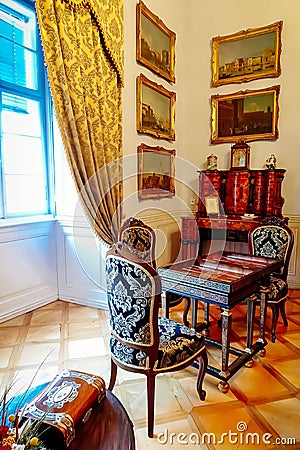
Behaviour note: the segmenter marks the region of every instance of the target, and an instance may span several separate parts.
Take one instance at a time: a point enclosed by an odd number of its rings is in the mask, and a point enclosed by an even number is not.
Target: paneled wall
[[[94,235],[87,221],[83,220],[74,222],[68,218],[57,220],[56,229],[57,251],[58,283],[58,295],[59,299],[105,309],[107,308],[105,286],[105,253],[107,250]]]
[[[57,277],[56,256],[55,233],[55,222],[52,220],[45,220],[37,222],[32,222],[20,224],[12,221],[10,223],[0,227],[0,322],[7,320],[20,314],[31,310],[57,299]]]
[[[296,216],[290,215],[289,218],[289,227],[293,230],[294,234],[294,246],[289,268],[289,274],[288,279],[290,287],[296,289],[300,289],[300,216]]]

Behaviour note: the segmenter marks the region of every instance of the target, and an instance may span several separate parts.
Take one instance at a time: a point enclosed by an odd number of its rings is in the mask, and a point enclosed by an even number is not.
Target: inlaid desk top
[[[260,281],[266,277],[272,272],[279,271],[283,264],[282,260],[245,255],[225,252],[226,253],[214,253],[210,255],[202,257],[198,256],[195,260],[186,260],[158,270],[162,283],[163,290],[165,290],[197,299],[206,302],[229,308],[240,302],[257,290]]]

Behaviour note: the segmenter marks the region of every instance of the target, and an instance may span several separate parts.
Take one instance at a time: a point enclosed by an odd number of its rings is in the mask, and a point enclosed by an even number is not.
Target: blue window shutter
[[[0,48],[5,50],[0,52],[0,79],[3,81],[16,84],[20,86],[26,86],[26,72],[25,59],[24,34],[23,28],[26,17],[20,14],[16,14],[12,15],[7,7],[1,4],[0,9],[1,13],[7,13],[10,20],[0,19]],[[21,26],[15,26],[19,24]]]

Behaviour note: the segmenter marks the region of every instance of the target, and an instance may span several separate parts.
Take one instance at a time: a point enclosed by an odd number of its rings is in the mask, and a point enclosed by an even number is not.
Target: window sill
[[[46,222],[55,221],[56,221],[56,218],[51,214],[47,214],[49,215],[32,216],[20,217],[16,218],[0,219],[0,228],[11,227],[29,224]]]

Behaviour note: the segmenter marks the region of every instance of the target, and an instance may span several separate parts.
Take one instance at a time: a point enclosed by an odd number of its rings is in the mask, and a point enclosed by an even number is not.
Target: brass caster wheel
[[[220,381],[218,385],[218,390],[221,391],[221,392],[226,394],[228,392],[229,388],[229,384],[225,381]]]
[[[259,356],[264,357],[265,357],[266,353],[266,349],[265,348],[261,350],[258,352],[258,354]]]
[[[254,364],[254,362],[252,358],[250,361],[249,359],[249,361],[245,363],[245,367],[250,368],[252,368]]]

